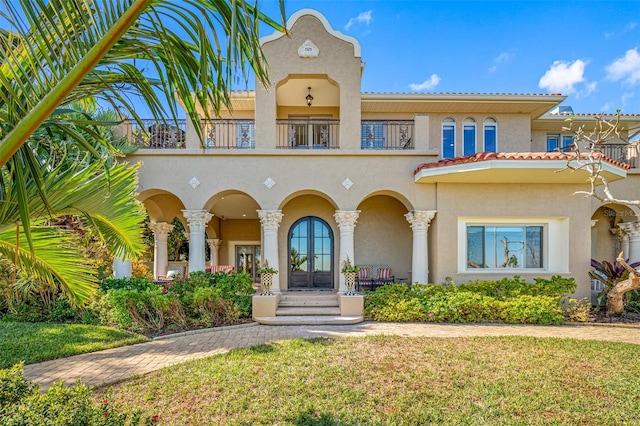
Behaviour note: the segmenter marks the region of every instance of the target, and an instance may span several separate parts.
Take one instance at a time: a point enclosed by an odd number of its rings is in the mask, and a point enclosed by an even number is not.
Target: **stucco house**
[[[448,276],[456,282],[516,275],[529,279],[558,275],[574,277],[579,284],[576,297],[590,296],[590,258],[612,259],[620,248],[634,260],[640,260],[640,210],[618,205],[601,206],[595,199],[571,195],[587,188],[586,173],[564,170],[567,155],[557,150],[571,144],[572,133],[563,130],[567,116],[575,117],[577,125],[593,126],[593,115],[570,114],[562,104],[566,97],[558,94],[362,93],[363,53],[358,41],[335,30],[321,13],[307,9],[293,13],[287,24],[290,34],[275,33],[260,40],[270,67],[270,88],[232,94],[232,111],[223,111],[219,119],[201,123],[205,140],[200,140],[189,121],[180,129],[160,129],[150,124],[151,137],[139,139],[140,149],[127,156],[127,162],[141,162],[139,198],[148,211],[156,241],[154,276],[167,275],[167,235],[176,216],[189,232],[189,271],[205,270],[205,251],[210,250],[210,265],[230,265],[257,278],[256,266],[266,260],[279,271],[272,288],[279,302],[298,289],[335,295],[346,291],[340,264],[348,257],[357,265],[387,265],[397,281],[442,283]],[[640,115],[623,115],[621,139],[606,149],[605,174],[621,197],[640,199],[637,142],[630,143],[640,132]]]

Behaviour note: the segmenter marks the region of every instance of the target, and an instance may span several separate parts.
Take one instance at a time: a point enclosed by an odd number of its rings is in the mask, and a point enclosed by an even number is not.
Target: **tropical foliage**
[[[58,285],[67,292],[75,304],[87,299],[95,281],[88,266],[79,262],[73,236],[52,225],[51,217],[79,214],[85,224],[98,230],[100,237],[117,257],[130,257],[139,252],[139,208],[131,204],[136,184],[135,170],[121,165],[111,167],[109,159],[118,153],[103,129],[115,125],[124,115],[140,120],[136,112],[136,99],[140,97],[155,118],[163,120],[167,114],[176,120],[177,110],[174,95],[179,98],[193,123],[197,124],[201,113],[206,118],[229,101],[228,94],[235,78],[251,68],[262,83],[267,84],[266,66],[258,41],[258,25],[260,21],[281,28],[246,1],[184,0],[178,3],[167,0],[0,0],[0,119],[0,253],[13,261],[17,268],[51,285]],[[96,102],[110,105],[117,113],[111,117],[97,117],[89,112]]]
[[[565,321],[587,321],[590,306],[575,299],[566,298],[565,294],[575,291],[576,284],[574,280],[557,276],[547,279],[537,278],[534,283],[530,283],[516,276],[499,280],[477,280],[459,286],[453,285],[415,284],[409,287],[405,284],[393,284],[381,287],[374,292],[365,293],[364,308],[366,317],[380,321],[402,321],[471,323],[475,322],[494,322],[540,324],[559,324]]]
[[[187,276],[178,276],[172,281],[157,284],[146,278],[132,279],[109,279],[103,283],[93,302],[89,307],[95,314],[102,324],[138,332],[157,333],[218,325],[232,324],[240,320],[251,316],[251,296],[254,292],[251,279],[247,273],[221,273],[193,272]]]

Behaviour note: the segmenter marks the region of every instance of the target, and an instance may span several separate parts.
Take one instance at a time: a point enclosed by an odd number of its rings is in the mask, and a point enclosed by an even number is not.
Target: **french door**
[[[288,251],[289,255],[288,268],[288,281],[290,290],[319,290],[323,289],[330,290],[334,288],[333,277],[333,257],[334,243],[332,230],[324,220],[316,217],[304,217],[293,224],[288,235]]]

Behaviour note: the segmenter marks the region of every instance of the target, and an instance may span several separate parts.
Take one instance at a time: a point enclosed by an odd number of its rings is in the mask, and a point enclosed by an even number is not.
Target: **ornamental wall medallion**
[[[319,50],[317,46],[310,40],[306,40],[298,49],[298,53],[301,58],[314,58],[319,56]]]

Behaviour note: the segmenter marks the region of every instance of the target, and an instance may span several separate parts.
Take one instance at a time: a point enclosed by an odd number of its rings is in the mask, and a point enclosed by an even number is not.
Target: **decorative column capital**
[[[153,222],[149,224],[149,227],[156,237],[159,234],[168,234],[174,227],[174,225],[164,222],[162,222],[154,223]]]
[[[182,210],[183,215],[187,221],[190,226],[198,226],[205,227],[206,225],[213,216],[212,214],[205,210]]]
[[[414,230],[428,230],[431,221],[434,217],[437,211],[435,210],[413,210],[404,215],[406,219],[410,224],[411,228]]]
[[[282,210],[257,210],[258,215],[260,220],[263,227],[272,227],[277,228],[279,225],[283,217]]]
[[[355,225],[361,211],[359,210],[336,210],[334,214],[335,219],[340,228],[345,227],[353,228]]]
[[[219,249],[223,242],[223,240],[219,239],[206,239],[206,241],[209,245],[211,247],[217,249]]]
[[[640,222],[636,221],[637,222],[630,222],[620,223],[619,222],[618,227],[628,235],[634,237],[640,236]]]

